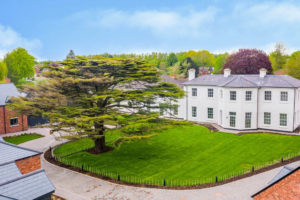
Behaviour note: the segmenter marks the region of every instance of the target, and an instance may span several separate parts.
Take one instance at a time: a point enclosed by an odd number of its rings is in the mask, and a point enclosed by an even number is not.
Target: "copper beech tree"
[[[119,125],[128,135],[124,140],[147,137],[148,127],[160,127],[151,123],[164,120],[159,118],[158,114],[153,112],[162,109],[172,110],[176,107],[170,103],[185,95],[176,85],[171,83],[161,82],[160,75],[155,67],[143,61],[132,59],[125,59],[94,57],[76,57],[76,59],[67,59],[59,63],[53,63],[46,66],[42,75],[46,80],[32,86],[28,86],[24,91],[28,95],[24,97],[13,98],[10,107],[24,114],[42,115],[47,116],[50,120],[53,131],[63,131],[69,133],[69,137],[74,138],[88,137],[92,138],[95,144],[94,150],[97,154],[106,151],[105,134],[107,130],[105,124],[113,123]],[[159,98],[163,103],[156,103]]]

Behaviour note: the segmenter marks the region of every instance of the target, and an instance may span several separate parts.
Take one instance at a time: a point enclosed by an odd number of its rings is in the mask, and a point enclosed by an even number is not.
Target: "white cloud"
[[[264,3],[261,3],[253,5],[240,4],[236,6],[235,11],[236,16],[245,16],[256,19],[255,22],[270,23],[295,23],[299,22],[300,18],[300,6],[286,2],[287,3],[275,3],[268,2]]]
[[[201,11],[197,11],[189,10],[185,12],[168,11],[148,10],[142,11],[126,12],[121,10],[91,11],[85,11],[77,13],[71,17],[71,20],[82,21],[85,23],[95,27],[116,28],[125,27],[148,30],[158,35],[165,36],[165,35],[169,36],[173,35],[182,36],[198,36],[203,34],[207,32],[206,25],[212,23],[215,19],[216,14],[218,10],[213,7],[209,7],[206,9]]]
[[[21,35],[11,28],[0,25],[0,60],[1,58],[2,60],[6,53],[14,49],[14,48],[21,47],[26,48],[31,54],[32,52],[34,56],[36,52],[42,46],[41,41],[37,39],[28,39],[21,36]]]

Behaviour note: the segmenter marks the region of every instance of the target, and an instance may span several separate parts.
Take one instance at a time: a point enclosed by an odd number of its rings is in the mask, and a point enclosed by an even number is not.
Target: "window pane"
[[[249,112],[245,113],[245,128],[251,128],[251,114],[252,113]]]
[[[197,96],[197,88],[192,88],[192,96]]]
[[[252,97],[252,91],[246,91],[246,99],[245,97],[246,101],[251,101]]]
[[[10,121],[10,126],[18,125],[18,118],[11,118]]]
[[[280,126],[287,126],[287,114],[282,114],[281,112],[280,117]]]
[[[208,90],[208,97],[213,97],[213,90],[214,89],[210,88]]]
[[[288,92],[281,92],[281,101],[288,101]]]
[[[236,100],[236,91],[230,91],[230,100]]]
[[[269,112],[264,112],[264,124],[266,124],[270,125],[271,123],[271,113]]]
[[[192,117],[197,117],[197,109],[194,105],[192,108]]]
[[[231,112],[229,113],[230,117],[230,127],[235,127],[236,121],[236,113],[235,112]]]
[[[271,91],[265,91],[265,100],[271,100]]]
[[[209,119],[213,119],[213,108],[208,108],[208,117]]]

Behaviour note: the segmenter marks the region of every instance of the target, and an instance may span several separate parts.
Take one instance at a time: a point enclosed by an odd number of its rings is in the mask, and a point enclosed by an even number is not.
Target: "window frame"
[[[251,128],[252,114],[251,112],[246,112],[245,115],[245,128]]]
[[[17,126],[19,125],[18,121],[18,117],[13,117],[15,118],[10,118],[10,127]],[[16,123],[12,124],[12,120],[16,120]]]
[[[208,91],[208,98],[213,98],[214,96],[214,89],[212,88],[208,88],[207,93]]]
[[[271,125],[271,112],[264,112],[264,125]]]
[[[230,91],[230,101],[236,101],[237,97],[237,92],[235,91]],[[231,98],[234,97],[234,99]],[[234,94],[234,95],[233,96],[233,94]]]
[[[236,127],[236,112],[229,112],[229,126],[232,127]],[[231,120],[234,119],[234,121]],[[235,125],[232,125],[233,124]]]
[[[245,94],[245,101],[252,101],[252,91],[246,91]]]
[[[213,119],[214,117],[213,108],[209,107],[208,109],[207,107],[207,118],[209,119]]]
[[[280,101],[285,102],[289,101],[288,100],[288,92],[286,91],[281,91],[280,94]],[[283,95],[284,94],[286,95]],[[284,97],[284,98],[283,99],[283,97]]]
[[[195,96],[193,97],[197,96],[197,88],[192,88],[192,96]]]
[[[280,113],[280,117],[279,115],[280,119],[279,117],[280,122],[279,125],[282,126],[287,126],[287,113]],[[282,119],[282,116],[285,116],[285,119]],[[284,120],[286,121],[283,121]]]
[[[197,107],[196,106],[192,106],[192,117],[197,117]]]
[[[267,101],[271,101],[272,99],[272,91],[268,90],[266,91],[264,91],[264,100]],[[270,95],[267,94],[268,92],[269,94]],[[267,98],[268,97],[270,98]]]

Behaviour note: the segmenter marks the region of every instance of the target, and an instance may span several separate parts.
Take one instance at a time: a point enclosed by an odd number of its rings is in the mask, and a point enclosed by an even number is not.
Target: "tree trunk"
[[[95,148],[95,152],[98,153],[100,153],[105,152],[106,148],[105,141],[105,136],[103,136],[103,137],[95,139],[94,140],[95,147],[93,148]]]
[[[94,125],[97,132],[98,132],[97,136],[103,136],[99,138],[94,138],[94,142],[95,146],[94,148],[96,153],[100,153],[105,152],[106,148],[105,141],[104,129],[105,131],[104,122],[102,121],[98,122],[95,122]]]

